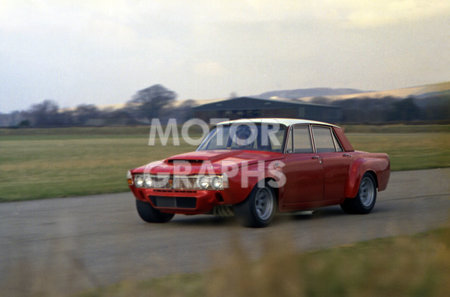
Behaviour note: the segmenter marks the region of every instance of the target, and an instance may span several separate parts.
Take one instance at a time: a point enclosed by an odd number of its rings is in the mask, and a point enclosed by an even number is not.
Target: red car
[[[327,123],[296,119],[270,119],[245,119],[222,122],[216,125],[202,141],[196,151],[173,156],[132,170],[128,172],[128,184],[135,197],[138,214],[146,222],[160,223],[170,221],[175,214],[198,214],[235,215],[245,226],[260,227],[267,226],[272,220],[276,212],[293,212],[303,210],[312,210],[323,206],[338,205],[347,213],[367,214],[372,210],[376,202],[377,192],[386,189],[390,173],[390,162],[387,154],[355,151],[340,127]]]

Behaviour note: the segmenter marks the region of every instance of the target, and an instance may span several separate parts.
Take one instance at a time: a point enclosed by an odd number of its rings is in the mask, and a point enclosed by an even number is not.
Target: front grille
[[[195,193],[198,191],[194,190],[184,190],[168,189],[153,189],[154,192],[159,192],[172,193],[176,192],[174,193]]]
[[[152,202],[156,207],[169,208],[177,208],[192,209],[196,208],[196,201],[197,199],[193,197],[177,197],[155,196],[149,196]]]
[[[197,183],[197,176],[184,176],[162,175],[149,175],[153,182],[152,188],[157,189],[171,189],[190,190],[194,190],[198,188]]]

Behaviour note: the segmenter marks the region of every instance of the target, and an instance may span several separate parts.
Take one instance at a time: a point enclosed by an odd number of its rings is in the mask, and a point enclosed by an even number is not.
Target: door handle
[[[315,155],[317,156],[312,156],[312,159],[315,159],[319,160],[319,163],[322,164],[322,158],[321,160],[320,156]]]
[[[344,152],[343,157],[351,157],[351,155],[347,153],[345,153]]]

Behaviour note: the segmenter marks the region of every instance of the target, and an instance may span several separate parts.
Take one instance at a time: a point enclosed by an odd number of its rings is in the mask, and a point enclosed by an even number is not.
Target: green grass
[[[393,125],[341,125],[347,133],[420,133],[418,132],[426,133],[443,132],[450,133],[450,125],[446,124],[439,125],[437,124],[424,125],[408,124],[397,124]]]
[[[127,191],[125,176],[127,170],[143,165],[151,161],[165,158],[174,154],[190,151],[195,148],[184,143],[179,146],[147,146],[149,127],[103,127],[99,128],[17,129],[0,129],[0,201],[25,200]],[[443,167],[450,167],[450,133],[446,132],[413,133],[412,129],[405,133],[351,133],[347,134],[356,149],[374,152],[386,152],[391,156],[391,170],[404,170]],[[434,127],[432,131],[442,129]]]
[[[447,296],[450,289],[450,229],[447,227],[417,235],[373,240],[340,247],[304,253],[295,252],[293,244],[287,235],[264,240],[261,244],[263,249],[261,259],[255,262],[237,239],[231,242],[231,250],[213,269],[202,274],[194,274],[172,275],[161,278],[144,281],[124,281],[114,285],[89,291],[78,295],[82,297],[148,296],[209,296],[213,297],[226,296],[294,297],[303,296],[313,297],[332,296],[352,297],[369,296],[405,296],[418,297],[431,296],[442,297]]]
[[[121,135],[145,135],[149,133],[149,126],[110,126],[106,127],[77,127],[55,128],[20,128],[22,129],[6,128],[0,129],[0,137],[7,136],[11,136],[54,135],[63,136],[72,135],[78,136]]]
[[[392,170],[408,170],[434,168],[450,167],[450,133],[421,133],[347,133],[347,136],[356,150],[372,152],[383,152],[388,153],[390,157]]]
[[[39,140],[35,135],[14,139],[0,140],[0,201],[24,200],[54,197],[62,197],[103,193],[127,191],[126,174],[127,170],[143,165],[152,160],[162,159],[171,155],[184,152],[193,149],[185,144],[181,146],[151,147],[147,145],[148,139],[144,136],[138,137],[116,136],[96,138],[88,137],[84,138],[77,135],[62,136],[56,138],[45,136]]]

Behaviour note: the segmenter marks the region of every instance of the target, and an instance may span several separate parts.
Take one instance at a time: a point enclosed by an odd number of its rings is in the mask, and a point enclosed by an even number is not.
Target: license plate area
[[[175,208],[192,209],[196,208],[196,200],[198,200],[194,197],[177,197],[157,196],[151,196],[149,197],[155,206],[155,207],[164,208]]]

